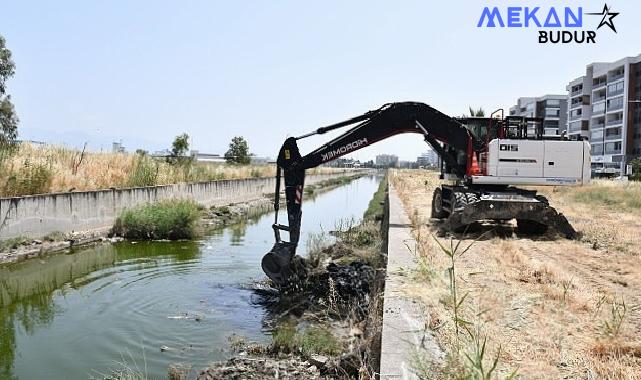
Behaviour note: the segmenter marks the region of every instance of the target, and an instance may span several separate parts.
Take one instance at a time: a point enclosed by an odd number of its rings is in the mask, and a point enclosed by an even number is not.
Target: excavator
[[[587,140],[560,135],[544,135],[543,119],[531,117],[503,116],[503,110],[498,110],[488,117],[451,117],[426,104],[418,102],[396,102],[300,136],[287,138],[281,148],[277,158],[276,186],[274,206],[276,216],[273,226],[275,241],[273,248],[263,258],[261,264],[264,272],[278,286],[286,285],[292,273],[292,262],[300,237],[305,170],[316,167],[395,135],[409,133],[420,134],[439,156],[442,183],[432,194],[432,218],[443,220],[445,228],[453,232],[461,232],[473,223],[502,222],[516,219],[518,233],[540,234],[551,228],[571,240],[578,235],[563,214],[557,212],[544,197],[534,190],[522,189],[514,186],[580,186],[590,182],[590,146]],[[301,155],[296,141],[315,135],[319,135],[349,126],[347,131],[306,155]],[[281,182],[284,182],[288,224],[284,225],[278,222]],[[281,239],[281,230],[289,234],[289,242]]]

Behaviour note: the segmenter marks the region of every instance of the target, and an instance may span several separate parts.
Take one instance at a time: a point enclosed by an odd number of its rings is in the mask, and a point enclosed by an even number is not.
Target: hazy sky
[[[21,138],[80,145],[85,140],[95,149],[110,149],[110,141],[121,139],[128,150],[167,148],[175,135],[186,131],[192,138],[192,147],[206,152],[223,153],[233,135],[246,136],[253,153],[274,157],[285,136],[298,134],[357,115],[391,101],[412,100],[423,101],[450,115],[462,115],[471,104],[488,110],[510,107],[518,97],[564,92],[567,82],[584,73],[587,62],[608,61],[641,53],[641,5],[639,1],[607,1],[613,11],[621,13],[614,20],[618,33],[600,28],[596,45],[538,45],[535,29],[480,29],[476,27],[483,6],[503,5],[505,1],[171,1],[64,1],[3,1],[0,17],[0,34],[4,34],[17,66],[17,73],[8,85],[21,120],[20,131]],[[425,149],[425,144],[416,134],[393,138],[358,152],[354,156],[362,161],[384,152],[398,154],[403,159],[413,159]],[[510,1],[511,6],[584,6],[584,12],[600,12],[603,1]],[[325,136],[301,143],[303,150],[311,150],[329,138]],[[598,16],[584,16],[585,25],[598,25]]]

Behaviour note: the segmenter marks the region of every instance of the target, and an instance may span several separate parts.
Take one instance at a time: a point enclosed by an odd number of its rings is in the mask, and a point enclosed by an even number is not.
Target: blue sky
[[[398,1],[242,1],[21,1],[3,2],[0,27],[17,65],[17,73],[8,85],[21,120],[20,131],[21,138],[80,145],[87,140],[93,149],[109,149],[111,140],[121,140],[129,150],[167,148],[175,135],[186,131],[192,138],[192,148],[223,154],[232,136],[245,136],[255,154],[274,156],[286,135],[297,135],[350,117],[392,101],[410,100],[423,101],[450,115],[461,115],[471,105],[491,110],[512,105],[517,97],[565,92],[565,84],[583,73],[588,62],[613,60],[641,53],[641,4],[637,1],[607,1],[612,9],[621,14],[614,19],[618,34],[602,28],[597,34],[597,45],[539,45],[535,29],[480,29],[476,27],[483,6],[584,6],[584,12],[600,12],[604,3],[596,1]],[[381,152],[397,153],[403,159],[413,159],[425,149],[425,143],[416,135],[396,137],[352,155],[364,161]],[[310,150],[327,140],[328,136],[312,138],[301,144],[302,150]],[[584,16],[586,25],[597,24],[596,16]]]

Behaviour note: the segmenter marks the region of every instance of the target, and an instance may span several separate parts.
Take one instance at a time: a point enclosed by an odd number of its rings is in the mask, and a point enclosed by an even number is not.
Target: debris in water
[[[189,375],[191,371],[191,365],[182,363],[176,363],[178,364],[173,364],[169,366],[168,373],[168,380],[187,380]]]
[[[324,368],[327,363],[329,359],[327,356],[321,355],[311,355],[309,359],[309,362],[315,366],[319,368]]]
[[[166,318],[171,319],[187,319],[189,318],[187,313],[184,313],[184,314],[176,316],[169,316]]]
[[[285,287],[278,289],[255,283],[254,292],[258,299],[254,299],[254,302],[265,306],[269,314],[267,320],[276,319],[288,315],[300,316],[307,310],[317,308],[327,309],[328,304],[336,304],[334,311],[347,315],[355,312],[360,317],[367,313],[370,300],[370,289],[375,279],[376,269],[360,261],[356,261],[346,265],[331,263],[323,270],[305,274],[305,276],[292,275],[290,283]]]
[[[320,372],[318,368],[306,361],[294,358],[284,359],[277,359],[262,357],[250,357],[244,356],[232,358],[225,362],[215,364],[204,370],[197,376],[197,380],[241,379],[282,379],[286,380],[311,379],[320,379]]]

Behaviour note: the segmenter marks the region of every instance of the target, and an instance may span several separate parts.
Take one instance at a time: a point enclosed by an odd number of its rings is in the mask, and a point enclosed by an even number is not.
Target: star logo
[[[602,12],[600,13],[586,13],[589,15],[598,15],[603,16],[602,19],[597,28],[597,30],[603,26],[606,25],[612,30],[616,33],[617,33],[616,29],[613,23],[613,18],[620,14],[617,12],[610,12],[610,8],[608,7],[606,2],[603,8]]]

